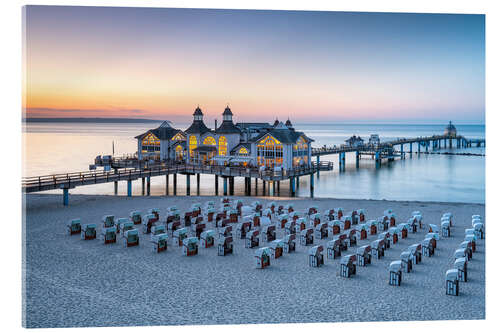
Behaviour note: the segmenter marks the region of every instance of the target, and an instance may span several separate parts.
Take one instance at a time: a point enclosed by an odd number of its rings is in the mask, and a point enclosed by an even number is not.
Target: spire
[[[229,105],[227,105],[222,115],[223,115],[223,121],[228,121],[232,122],[232,118],[233,114],[230,108],[229,109]]]
[[[203,114],[201,109],[198,105],[193,114],[194,118],[194,121],[199,120],[203,120]]]

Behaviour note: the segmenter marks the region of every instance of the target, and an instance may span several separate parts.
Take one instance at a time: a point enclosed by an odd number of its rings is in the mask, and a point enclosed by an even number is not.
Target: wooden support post
[[[428,152],[429,145],[429,141],[424,142],[427,144],[425,144],[426,152]]]
[[[147,179],[147,196],[150,196],[150,184],[151,186],[150,182],[150,178],[152,177],[148,176]]]
[[[296,193],[298,193],[300,185],[300,178],[298,175],[296,178]]]
[[[258,178],[255,178],[255,195],[258,196]]]
[[[69,202],[69,189],[67,188],[63,188],[63,204],[64,206],[68,206]]]
[[[416,144],[418,145],[417,150],[418,150],[418,154],[420,155],[421,149],[421,142],[420,141]]]
[[[263,178],[263,182],[262,180],[263,184],[263,196],[266,196],[266,182]]]
[[[197,196],[200,196],[200,175],[201,174],[197,173]]]
[[[190,174],[186,174],[186,195],[189,196],[190,196]]]
[[[404,144],[401,144],[400,153],[401,155],[401,159],[405,159],[404,146]]]
[[[169,194],[169,174],[166,174],[166,183],[165,192],[166,194],[164,195],[168,196]]]
[[[114,181],[114,195],[117,195],[118,193],[118,181]]]
[[[310,176],[310,197],[313,198],[314,198],[314,177],[312,173]]]
[[[223,179],[223,195],[226,196],[228,195],[228,186],[227,181],[228,183],[228,178],[224,176]]]
[[[229,195],[233,196],[234,194],[234,176],[230,176],[229,181]]]
[[[357,170],[359,168],[359,164],[360,156],[358,149],[356,152],[356,166]]]
[[[278,179],[277,184],[277,195],[280,196],[280,182]]]
[[[274,196],[274,181],[269,181],[268,188],[269,186],[269,194],[270,196]]]
[[[177,194],[177,173],[174,173],[173,176],[173,191],[175,197]]]
[[[294,177],[290,177],[289,182],[290,180],[290,196],[293,197],[295,196],[295,181]]]
[[[146,178],[142,177],[142,194],[144,197],[145,193],[145,179]]]
[[[375,160],[376,168],[380,168],[381,164],[380,157],[380,153],[381,152],[377,151],[375,153]]]
[[[218,196],[218,188],[219,186],[218,175],[215,175],[215,195]]]
[[[319,180],[320,174],[320,168],[319,170],[320,162],[320,156],[318,155],[316,156],[317,162],[316,160],[318,169],[317,172],[317,177]]]
[[[346,163],[346,159],[345,154],[347,153],[343,152],[342,155],[342,167],[343,171],[345,171]]]
[[[130,197],[132,196],[132,180],[127,180],[127,196]]]
[[[342,170],[342,153],[339,153],[339,172],[343,171]]]
[[[410,150],[409,148],[410,158],[412,158],[412,147],[413,143],[411,142],[410,142],[409,146]]]

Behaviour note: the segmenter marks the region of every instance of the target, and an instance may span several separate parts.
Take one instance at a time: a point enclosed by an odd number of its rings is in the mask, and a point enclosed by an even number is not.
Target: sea
[[[407,154],[405,159],[383,164],[377,170],[373,159],[366,157],[362,159],[358,170],[355,165],[355,153],[346,153],[346,170],[339,173],[338,162],[338,155],[322,156],[320,161],[333,161],[334,171],[320,172],[319,178],[314,176],[314,197],[331,198],[450,202],[485,203],[485,148],[453,148],[439,149],[440,152],[461,152],[478,154],[482,156]],[[161,124],[141,122],[134,123],[70,122],[23,122],[23,177],[36,176],[73,172],[87,171],[97,155],[112,155],[119,156],[134,153],[137,149],[137,142],[134,137]],[[366,142],[371,134],[378,134],[382,141],[438,134],[442,134],[447,124],[429,125],[394,124],[347,124],[343,123],[327,124],[297,124],[293,126],[314,140],[313,147],[340,145],[352,135],[361,136]],[[78,187],[70,190],[70,194],[89,194],[112,195],[114,191],[113,183]],[[485,138],[485,125],[455,125],[458,134],[470,138]],[[214,195],[214,175],[201,175],[200,195]],[[160,196],[165,195],[165,177],[152,177],[151,182],[151,195]],[[300,179],[297,195],[301,197],[310,197],[310,177],[305,176]],[[244,195],[244,180],[235,178],[235,195]],[[177,195],[185,195],[185,176],[179,174]],[[283,181],[280,185],[280,196],[287,196],[289,192],[289,181]],[[133,184],[133,195],[141,195],[141,182],[136,180]],[[119,182],[118,195],[126,195],[126,182]],[[191,194],[196,193],[195,180],[191,178]],[[186,129],[190,124],[173,124],[177,128]],[[259,182],[258,195],[262,195],[262,183]],[[61,193],[61,189],[41,193]],[[219,178],[219,195],[222,190],[222,182]],[[255,185],[252,180],[252,195],[255,195]],[[170,194],[174,193],[170,180]],[[416,143],[412,151],[417,152]],[[410,150],[407,144],[405,150]]]

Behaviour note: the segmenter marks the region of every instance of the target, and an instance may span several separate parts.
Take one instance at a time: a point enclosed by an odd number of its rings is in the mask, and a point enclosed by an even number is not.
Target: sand
[[[170,239],[168,251],[160,254],[152,253],[148,235],[140,234],[140,247],[124,248],[122,243],[103,245],[97,240],[81,241],[79,235],[66,236],[65,225],[70,218],[81,218],[83,223],[99,223],[103,215],[112,214],[116,217],[127,217],[131,210],[140,210],[144,213],[150,208],[159,208],[162,221],[168,206],[176,205],[183,212],[195,202],[215,201],[219,204],[220,197],[129,197],[71,195],[69,207],[63,207],[61,195],[26,195],[25,251],[24,264],[25,280],[23,293],[25,306],[24,323],[25,327],[49,327],[210,324],[287,323],[365,321],[485,319],[485,269],[484,240],[480,240],[469,266],[469,282],[460,284],[459,297],[445,295],[444,278],[447,269],[452,268],[454,251],[464,239],[464,228],[469,228],[472,214],[485,215],[485,205],[478,204],[322,199],[291,199],[240,197],[246,205],[258,199],[264,204],[269,201],[292,202],[299,211],[316,204],[322,213],[328,208],[343,207],[345,212],[364,207],[368,220],[382,216],[385,209],[392,208],[399,222],[405,222],[413,210],[421,210],[425,223],[439,224],[442,212],[453,212],[452,236],[438,241],[435,257],[426,257],[408,274],[404,273],[401,287],[388,286],[388,267],[391,261],[399,259],[400,253],[410,245],[423,239],[426,232],[420,230],[390,248],[381,260],[372,259],[372,265],[357,268],[357,275],[348,279],[339,276],[340,260],[325,259],[325,265],[318,268],[308,267],[307,247],[297,245],[297,251],[272,261],[271,266],[263,270],[255,268],[254,249],[245,249],[243,240],[235,240],[235,254],[222,257],[217,255],[216,248],[200,249],[199,256],[183,257],[181,248],[173,246]],[[359,241],[357,246],[367,244],[379,237],[369,236],[367,240]],[[326,245],[327,238],[313,243]],[[356,246],[344,253],[355,253]],[[279,239],[285,231],[278,230]]]

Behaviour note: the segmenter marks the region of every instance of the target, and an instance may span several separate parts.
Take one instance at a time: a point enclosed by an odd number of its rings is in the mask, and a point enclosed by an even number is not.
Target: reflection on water
[[[373,159],[363,158],[360,162],[360,169],[355,169],[355,153],[346,153],[346,171],[339,174],[338,169],[330,172],[321,172],[319,179],[314,176],[315,196],[344,198],[464,202],[485,203],[485,158],[480,156],[427,155],[408,154],[405,160],[397,160],[392,163],[384,163],[380,169],[375,169]],[[80,124],[45,123],[27,125],[24,129],[25,154],[23,175],[30,176],[81,171],[86,171],[96,155],[111,154],[113,140],[115,144],[115,154],[120,155],[136,151],[137,144],[133,137],[156,125],[147,123],[127,124]],[[303,131],[315,140],[313,146],[340,144],[352,134],[361,135],[365,140],[371,133],[378,133],[383,141],[397,138],[423,136],[441,133],[444,126],[430,125],[327,125],[303,125],[295,124],[296,129]],[[113,184],[101,184],[73,189],[70,193],[101,194],[113,194]],[[471,138],[484,138],[484,126],[463,126],[457,125],[458,133]],[[214,175],[201,175],[200,195],[214,195]],[[165,177],[153,177],[151,183],[151,195],[165,195]],[[303,176],[300,181],[298,196],[309,197],[309,176]],[[185,195],[186,176],[178,175],[178,195]],[[244,179],[235,179],[235,195],[244,195]],[[283,181],[280,185],[280,194],[285,197],[289,192],[289,181]],[[485,148],[459,149],[454,148],[448,151],[460,151],[484,153]],[[141,181],[134,181],[132,194],[141,195]],[[335,168],[338,168],[338,155],[320,157],[323,160],[333,161]],[[119,182],[119,195],[126,195],[126,182]],[[191,194],[196,194],[196,177],[191,177]],[[258,182],[258,194],[262,196],[262,183]],[[173,180],[170,176],[170,194],[173,193]],[[219,179],[219,194],[222,194],[222,180]],[[252,194],[256,193],[254,179],[252,185]],[[186,128],[188,124],[179,124],[178,128]]]

